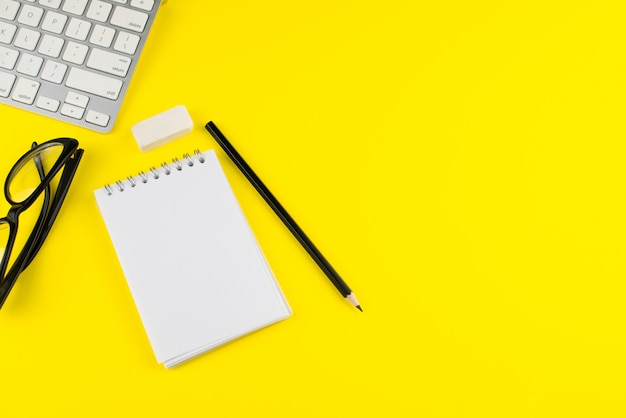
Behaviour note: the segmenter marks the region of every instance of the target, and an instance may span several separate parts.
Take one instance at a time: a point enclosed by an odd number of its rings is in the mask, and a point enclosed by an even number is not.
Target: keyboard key
[[[11,70],[14,68],[17,61],[19,55],[18,51],[7,48],[0,46],[0,68]]]
[[[45,17],[42,25],[42,29],[56,34],[62,34],[66,23],[69,18],[65,15],[54,12],[48,12]]]
[[[89,40],[89,42],[95,45],[100,46],[104,48],[108,48],[110,47],[116,32],[114,29],[100,25],[96,25]]]
[[[147,11],[151,11],[154,5],[154,0],[131,0],[130,5],[137,8]]]
[[[81,91],[89,93],[102,97],[113,100],[117,99],[123,85],[123,81],[111,77],[84,70],[73,66],[70,70],[66,83],[68,87]]]
[[[41,67],[43,63],[43,58],[36,56],[28,54],[23,54],[18,65],[16,69],[19,73],[35,77],[37,76]]]
[[[64,39],[45,34],[42,40],[38,49],[38,53],[51,57],[58,58],[61,52],[63,46],[65,42]]]
[[[67,46],[62,58],[63,60],[74,64],[81,65],[83,64],[89,49],[86,45],[77,43],[70,41]]]
[[[17,82],[12,96],[13,100],[23,103],[28,104],[33,104],[36,95],[38,91],[40,86],[39,82],[34,81],[24,78],[19,78]]]
[[[10,92],[12,88],[16,78],[16,76],[8,73],[0,72],[0,97],[9,97]]]
[[[114,46],[114,50],[121,52],[131,55],[135,53],[137,47],[140,41],[140,37],[138,35],[130,34],[126,32],[120,32]]]
[[[65,102],[82,108],[86,108],[89,101],[89,97],[75,92],[68,92],[68,93],[65,99]]]
[[[86,15],[90,19],[101,22],[103,23],[107,21],[109,16],[112,9],[112,5],[103,1],[98,0],[94,0],[91,4]]]
[[[25,50],[34,51],[38,41],[40,37],[40,32],[29,29],[23,27],[19,29],[14,45]]]
[[[66,73],[68,68],[68,66],[64,64],[51,61],[46,61],[41,76],[42,79],[56,84],[61,84]]]
[[[87,21],[75,18],[72,18],[68,24],[67,29],[65,33],[68,37],[82,41],[85,41],[86,39],[92,24]]]
[[[143,32],[143,31],[148,20],[148,14],[138,11],[119,6],[117,6],[114,12],[110,22],[112,25],[136,32]]]
[[[20,13],[18,18],[18,22],[25,25],[33,27],[37,27],[39,24],[43,15],[44,11],[43,9],[39,8],[29,5],[24,5]]]
[[[16,31],[17,31],[17,27],[14,25],[0,21],[0,43],[9,44],[12,42],[14,36]]]
[[[125,77],[127,73],[132,61],[129,57],[124,56],[106,51],[94,47],[87,63],[87,67],[121,77]]]
[[[61,108],[61,114],[76,119],[81,119],[84,113],[84,109],[80,107],[68,103],[64,103],[62,107]]]
[[[52,8],[57,9],[59,8],[62,1],[63,0],[39,0],[38,4]]]
[[[108,125],[110,117],[108,115],[92,110],[88,110],[87,113],[85,120],[88,122],[98,126],[105,127]]]
[[[9,20],[15,20],[17,13],[19,9],[20,5],[17,1],[11,0],[0,0],[0,17]]]
[[[37,107],[51,112],[55,112],[59,109],[60,103],[59,101],[54,99],[43,96],[40,95],[37,99],[36,104]]]
[[[76,15],[83,15],[85,9],[87,4],[88,0],[66,0],[62,8],[63,11]]]

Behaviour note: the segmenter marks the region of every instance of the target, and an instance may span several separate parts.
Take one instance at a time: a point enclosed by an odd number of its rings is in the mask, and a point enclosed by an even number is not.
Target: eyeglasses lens
[[[15,202],[22,202],[28,198],[42,182],[45,177],[50,171],[58,160],[63,150],[63,146],[59,144],[54,143],[45,147],[41,147],[35,152],[31,154],[29,158],[25,160],[11,172],[7,192],[10,199]]]

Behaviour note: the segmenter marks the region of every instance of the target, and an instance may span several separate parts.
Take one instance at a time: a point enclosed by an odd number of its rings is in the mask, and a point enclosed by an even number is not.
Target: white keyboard
[[[104,133],[112,129],[134,70],[161,1],[151,0],[0,0],[0,102],[41,114]]]

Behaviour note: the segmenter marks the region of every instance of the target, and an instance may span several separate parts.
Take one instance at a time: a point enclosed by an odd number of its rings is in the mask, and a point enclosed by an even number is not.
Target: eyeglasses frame
[[[84,151],[78,148],[78,140],[71,138],[58,138],[38,144],[34,142],[31,147],[14,165],[7,176],[4,187],[5,198],[11,206],[6,216],[0,219],[0,224],[7,224],[9,228],[9,239],[0,263],[0,307],[1,309],[18,277],[30,264],[39,251],[45,239],[50,231],[66,196]],[[41,150],[59,144],[63,146],[61,153],[56,161],[48,172],[44,174],[42,165],[35,159],[41,180],[37,188],[23,201],[14,201],[11,197],[9,190],[11,181],[16,173]],[[29,237],[8,272],[6,272],[17,235],[19,215],[25,211],[37,201],[41,194],[44,193],[44,200],[41,212]],[[63,170],[52,203],[50,184],[61,170]]]

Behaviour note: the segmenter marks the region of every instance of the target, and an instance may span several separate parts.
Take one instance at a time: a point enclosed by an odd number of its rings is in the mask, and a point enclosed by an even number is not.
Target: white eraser
[[[142,152],[145,152],[156,148],[159,146],[181,137],[191,132],[193,125],[191,118],[185,106],[180,105],[149,118],[136,124],[132,128],[132,132]]]

